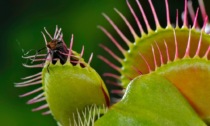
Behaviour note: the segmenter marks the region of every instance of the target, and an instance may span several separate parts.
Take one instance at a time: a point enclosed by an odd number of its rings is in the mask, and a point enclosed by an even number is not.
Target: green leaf
[[[112,106],[108,112],[101,118],[95,123],[95,126],[107,126],[111,125],[116,126],[170,126],[205,126],[206,124],[201,120],[188,103],[173,84],[163,77],[159,75],[151,74],[140,76],[131,81],[128,87],[122,100],[116,104]]]

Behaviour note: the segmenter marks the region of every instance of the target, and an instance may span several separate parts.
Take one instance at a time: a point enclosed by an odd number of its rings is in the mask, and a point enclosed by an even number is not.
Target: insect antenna
[[[36,54],[34,55],[33,59],[30,60],[32,60],[31,63],[33,63],[37,57],[37,55],[39,55],[41,51],[44,51],[42,50],[46,49],[46,47],[44,47],[38,50],[36,50]],[[45,57],[45,60],[49,54],[48,52]]]

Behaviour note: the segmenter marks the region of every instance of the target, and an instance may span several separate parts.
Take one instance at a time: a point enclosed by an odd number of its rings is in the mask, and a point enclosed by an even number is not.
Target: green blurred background
[[[106,45],[119,54],[115,47],[111,43],[109,39],[97,28],[97,25],[101,25],[105,27],[121,42],[121,40],[113,29],[102,16],[101,13],[104,12],[110,16],[128,37],[128,38],[132,40],[132,38],[126,26],[117,14],[113,10],[114,7],[118,8],[130,21],[138,32],[137,27],[126,5],[125,0],[60,0],[62,1],[54,0],[24,0],[20,1],[14,0],[1,1],[0,11],[1,15],[0,53],[1,57],[0,66],[0,126],[56,126],[56,123],[51,116],[42,116],[40,112],[31,112],[32,108],[38,107],[39,104],[31,105],[27,105],[24,103],[31,98],[30,96],[26,98],[20,98],[17,96],[33,89],[35,87],[29,88],[14,88],[14,82],[21,82],[20,78],[33,74],[41,70],[39,69],[27,69],[22,66],[26,61],[20,58],[23,54],[22,50],[27,51],[31,49],[39,49],[44,47],[44,41],[40,31],[43,31],[43,27],[46,27],[51,34],[53,35],[56,24],[63,29],[65,43],[69,44],[71,34],[74,34],[74,50],[80,52],[82,45],[85,45],[85,53],[84,57],[87,61],[91,53],[94,52],[94,57],[91,64],[101,75],[105,72],[113,71],[107,65],[97,58],[97,54],[104,55],[109,58],[110,56],[105,53],[98,45],[102,43]],[[159,16],[161,16],[160,20],[162,25],[165,26],[165,7],[164,0],[156,1],[153,0]],[[183,9],[183,1],[169,0],[171,11],[171,20],[175,21],[175,8]],[[147,0],[141,0],[141,3],[146,6],[145,10],[149,10]],[[139,11],[134,1],[135,0],[130,0],[133,7],[139,14]],[[148,16],[149,20],[153,20],[150,10]],[[206,5],[210,5],[210,1],[205,0]],[[112,58],[111,61],[115,62]],[[109,85],[108,88],[112,88]],[[153,29],[154,25],[152,25]]]

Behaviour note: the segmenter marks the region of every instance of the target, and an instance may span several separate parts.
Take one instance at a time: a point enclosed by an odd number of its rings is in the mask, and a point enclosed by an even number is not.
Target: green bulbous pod
[[[23,78],[26,82],[16,83],[16,87],[24,87],[38,84],[42,84],[41,87],[25,94],[20,96],[23,97],[42,91],[42,93],[33,98],[26,103],[31,104],[41,102],[46,102],[45,104],[37,108],[33,109],[33,111],[48,109],[50,109],[42,114],[52,114],[55,119],[60,126],[80,125],[85,126],[92,125],[96,119],[100,118],[100,114],[105,114],[106,110],[110,103],[109,95],[105,85],[103,81],[96,71],[90,66],[93,54],[91,55],[87,64],[82,57],[84,52],[84,46],[80,54],[72,50],[73,42],[73,35],[70,44],[70,48],[67,48],[63,40],[63,36],[60,29],[57,28],[53,37],[45,30],[51,39],[48,43],[44,34],[43,34],[46,44],[48,50],[47,54],[38,54],[31,56],[23,57],[31,60],[34,62],[41,61],[42,63],[33,66],[25,65],[23,66],[30,67],[38,67],[42,68],[42,72],[34,75]]]
[[[50,63],[50,65],[46,64],[46,65],[43,69],[42,73],[43,81],[43,85],[47,102],[52,113],[52,114],[58,122],[64,126],[69,126],[69,124],[74,124],[74,120],[78,120],[78,114],[82,115],[83,110],[85,112],[85,108],[92,107],[92,105],[95,105],[102,108],[104,104],[104,106],[108,106],[109,102],[108,95],[108,93],[104,85],[104,83],[94,69],[89,66],[83,68],[79,65],[74,66],[70,63],[68,62],[63,65],[59,63],[59,61],[57,61],[57,63],[54,65]],[[84,117],[82,116],[81,118],[84,122]]]

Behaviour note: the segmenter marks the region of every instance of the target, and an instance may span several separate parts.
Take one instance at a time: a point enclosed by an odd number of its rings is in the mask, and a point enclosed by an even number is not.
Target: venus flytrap
[[[114,22],[106,14],[102,14],[113,27],[129,49],[127,50],[123,48],[122,43],[117,41],[103,26],[98,26],[110,39],[114,45],[122,53],[123,57],[117,55],[110,49],[104,45],[99,45],[110,55],[106,56],[99,56],[99,58],[120,74],[107,73],[103,74],[117,81],[107,81],[121,87],[125,90],[118,90],[113,92],[123,94],[123,98],[113,105],[109,107],[110,99],[105,84],[98,74],[90,65],[92,54],[89,61],[85,62],[82,57],[84,51],[83,47],[81,53],[73,52],[73,35],[68,49],[64,42],[61,30],[57,28],[53,37],[45,30],[52,42],[47,42],[45,35],[43,34],[46,44],[48,50],[47,54],[38,54],[31,56],[23,57],[27,59],[31,59],[35,62],[41,61],[41,63],[33,66],[25,65],[23,66],[35,68],[38,67],[42,68],[42,72],[25,78],[23,82],[15,84],[18,87],[24,87],[39,84],[43,85],[39,88],[20,96],[23,97],[42,91],[42,93],[34,98],[28,101],[28,104],[46,101],[43,106],[33,109],[34,111],[47,109],[50,109],[42,114],[52,114],[59,125],[66,126],[73,125],[90,126],[88,125],[105,126],[111,125],[116,126],[140,125],[145,126],[184,126],[189,125],[204,126],[209,124],[210,112],[209,108],[210,104],[210,97],[209,93],[210,87],[210,53],[210,41],[209,22],[204,5],[203,0],[198,0],[199,8],[195,11],[191,1],[184,0],[184,11],[182,15],[182,27],[178,27],[180,15],[177,10],[176,21],[171,21],[170,16],[170,9],[168,4],[168,0],[165,0],[166,19],[167,25],[165,28],[161,26],[153,4],[151,0],[148,1],[155,23],[156,29],[152,29],[145,13],[146,9],[142,6],[139,0],[136,1],[139,11],[135,11],[127,0],[128,7],[140,31],[140,35],[138,35],[128,20],[119,10],[115,9],[116,13],[122,18],[134,38],[134,42],[131,42]],[[122,65],[120,67],[109,61],[108,56],[112,57]],[[198,22],[199,13],[201,13],[203,21],[200,25]],[[144,27],[137,16],[142,16],[145,25]],[[194,24],[187,24],[191,20]]]
[[[129,49],[125,50],[121,45],[106,29],[101,26],[99,28],[109,37],[112,42],[118,49],[124,57],[120,57],[114,54],[111,50],[107,50],[108,47],[104,46],[102,47],[107,53],[121,64],[121,66],[116,65],[103,56],[98,57],[119,73],[119,75],[109,74],[109,77],[116,79],[115,86],[117,82],[118,85],[123,87],[127,92],[133,92],[127,87],[128,84],[134,86],[132,79],[141,86],[141,79],[135,79],[148,74],[154,73],[162,76],[175,86],[190,104],[200,117],[208,123],[210,115],[208,108],[210,106],[209,98],[210,82],[209,78],[210,74],[210,63],[209,59],[210,45],[210,36],[208,30],[208,17],[205,11],[204,5],[202,0],[199,0],[200,8],[197,9],[196,14],[189,1],[185,0],[183,16],[183,23],[182,27],[178,27],[179,21],[178,23],[179,14],[176,15],[175,28],[172,24],[170,18],[170,10],[168,4],[168,0],[165,0],[167,26],[164,28],[160,25],[158,17],[156,13],[155,8],[151,0],[148,0],[156,27],[155,31],[151,27],[144,9],[141,5],[140,1],[136,0],[137,5],[146,25],[146,31],[143,27],[142,24],[138,18],[138,16],[131,6],[128,0],[127,1],[128,7],[136,22],[141,34],[139,37],[126,17],[122,15],[122,13],[115,9],[115,10],[124,21],[134,38],[134,42],[132,42],[127,38],[116,24],[105,14],[103,14],[106,19],[110,23]],[[115,104],[110,111],[105,116],[101,118],[98,124],[101,125],[106,122],[111,122],[112,114],[114,115],[115,110],[115,106],[121,107],[123,100]],[[132,109],[120,110],[122,111],[117,114],[124,113],[125,118],[133,120],[135,114],[129,118],[125,113]],[[127,107],[135,106],[140,109],[144,109],[144,106],[137,106],[132,102],[126,102]],[[199,11],[200,9],[203,19],[203,23],[199,25],[198,20]],[[193,23],[192,25],[188,24],[188,9]],[[139,98],[138,103],[144,102],[144,99]],[[160,114],[164,107],[155,113]],[[138,122],[138,125],[146,125],[146,124]],[[123,121],[117,125],[121,125],[126,121],[120,120]],[[154,98],[154,104],[158,104]],[[161,126],[166,124],[159,122]],[[159,83],[157,79],[157,83],[153,82],[154,85]],[[144,113],[139,113],[135,116],[143,114]],[[127,97],[126,92],[123,97]],[[152,118],[148,118],[148,120],[153,120]],[[152,107],[148,104],[151,107],[146,109],[152,109]],[[145,99],[149,98],[145,95]],[[123,93],[124,89],[120,92]],[[178,112],[174,112],[175,115]],[[179,125],[175,123],[174,125]],[[161,81],[161,77],[159,81]]]
[[[63,40],[63,36],[60,29],[56,28],[55,34],[53,38],[45,29],[51,40],[50,42],[47,42],[45,35],[43,34],[48,50],[47,54],[43,55],[39,54],[32,56],[25,57],[26,59],[30,59],[35,62],[37,61],[41,61],[41,64],[31,66],[25,65],[24,66],[33,68],[38,67],[42,68],[42,72],[28,77],[24,78],[25,81],[20,83],[16,83],[16,87],[21,87],[30,86],[38,84],[43,84],[40,88],[22,95],[20,96],[23,97],[39,92],[43,92],[26,103],[31,104],[44,101],[48,102],[37,108],[33,109],[33,111],[43,110],[48,109],[48,111],[42,113],[45,114],[49,114],[51,113],[59,125],[65,126],[81,124],[86,125],[90,125],[94,122],[90,121],[96,119],[98,113],[103,114],[104,111],[98,111],[101,109],[105,109],[110,105],[109,95],[103,81],[98,74],[90,65],[91,60],[93,55],[91,55],[87,64],[82,58],[84,51],[83,47],[80,54],[72,50],[73,44],[73,35],[70,44],[70,48],[67,48]],[[99,112],[91,115],[92,111],[96,111]]]

